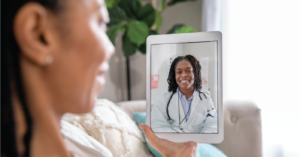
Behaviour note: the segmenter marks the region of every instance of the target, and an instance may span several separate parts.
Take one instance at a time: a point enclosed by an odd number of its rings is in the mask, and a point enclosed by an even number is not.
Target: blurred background
[[[255,103],[261,110],[263,157],[300,157],[300,98],[300,60],[300,0],[287,0],[283,1],[275,0],[253,0],[249,1],[229,0],[206,0],[182,1],[178,0],[178,2],[160,12],[162,21],[157,33],[162,34],[166,34],[175,24],[184,24],[190,27],[196,32],[209,31],[221,31],[223,35],[223,101],[249,101]],[[105,98],[115,102],[128,101],[127,72],[127,61],[123,51],[123,37],[124,31],[117,31],[115,39],[116,52],[110,61],[110,70],[107,75],[107,83],[105,89],[99,94],[99,98]],[[146,100],[146,55],[142,53],[137,49],[135,53],[127,57],[129,61],[130,87],[131,100]],[[148,1],[155,7],[162,3],[160,0]]]

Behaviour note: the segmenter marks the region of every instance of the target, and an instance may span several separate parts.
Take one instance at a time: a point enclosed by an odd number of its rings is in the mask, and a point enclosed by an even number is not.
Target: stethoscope
[[[168,110],[170,102],[175,92],[173,92],[167,104],[166,110],[168,118],[167,121],[170,125],[174,123],[174,120],[170,118],[169,112]],[[180,115],[179,106],[179,102],[178,105],[178,110],[179,120],[178,124],[180,125],[178,125],[179,129],[183,131],[183,128],[181,127],[180,126],[182,123],[186,118],[190,111],[191,104],[190,102],[188,111],[183,120],[180,121]],[[202,98],[200,94],[203,94],[206,99],[207,99],[206,95],[202,92],[200,92],[199,95],[200,100],[202,101]],[[208,113],[206,116],[207,117],[215,117],[213,116],[209,113],[209,110],[207,111]],[[179,96],[178,98],[178,103],[179,101]]]

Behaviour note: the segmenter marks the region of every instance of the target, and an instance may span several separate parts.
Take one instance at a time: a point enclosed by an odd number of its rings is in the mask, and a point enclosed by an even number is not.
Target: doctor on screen
[[[168,78],[168,92],[165,93],[158,98],[153,105],[151,111],[151,127],[154,132],[158,132],[191,133],[217,133],[217,113],[210,95],[205,93],[201,92],[202,85],[201,78],[201,67],[198,60],[194,56],[190,55],[176,57],[171,65]]]

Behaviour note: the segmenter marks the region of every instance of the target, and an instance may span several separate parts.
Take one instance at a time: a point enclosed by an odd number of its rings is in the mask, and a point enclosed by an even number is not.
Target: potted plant
[[[129,63],[129,56],[134,55],[136,51],[140,51],[141,53],[146,54],[146,38],[150,35],[157,35],[161,25],[163,21],[161,14],[164,10],[173,5],[180,2],[184,2],[189,0],[172,0],[168,2],[165,0],[161,0],[159,7],[156,7],[156,0],[152,0],[151,3],[152,4],[138,0],[106,0],[106,5],[108,9],[110,19],[110,23],[108,25],[108,29],[107,34],[112,43],[115,45],[115,39],[118,31],[122,31],[122,47],[124,54],[126,58],[127,68],[127,78],[128,100],[130,100],[130,86]],[[190,27],[183,24],[175,24],[166,34],[181,33],[188,33],[195,32],[193,28]]]

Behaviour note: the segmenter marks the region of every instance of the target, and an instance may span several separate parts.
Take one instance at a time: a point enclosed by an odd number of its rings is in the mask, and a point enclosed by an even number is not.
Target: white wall
[[[168,75],[168,64],[169,60],[167,60],[171,57],[175,58],[178,56],[182,56],[183,54],[183,45],[181,44],[165,44],[161,45],[152,45],[151,50],[152,51],[151,56],[151,74],[157,74],[159,75],[158,88],[151,89],[151,104],[155,103],[154,102],[159,96],[168,91],[168,85],[167,81]]]
[[[216,45],[217,47],[216,42],[205,42],[201,43],[194,43],[184,44],[184,53],[185,55],[190,54],[197,58],[199,60],[200,58],[204,58],[208,57],[209,58],[208,73],[208,88],[213,100],[216,105],[217,101],[217,66]]]
[[[116,52],[111,59],[110,64],[110,71],[106,74],[107,82],[105,88],[98,96],[100,98],[106,98],[114,102],[125,101],[127,100],[126,70],[126,61],[123,54],[121,46],[121,38],[119,33],[117,37],[116,45]],[[177,4],[167,9],[162,13],[163,23],[159,32],[162,33],[166,33],[173,25],[182,23],[192,27],[197,31],[201,31],[201,12],[202,0],[196,0],[198,1],[185,2]],[[146,56],[138,52],[134,56],[130,57],[131,81],[131,90],[132,100],[146,99]]]

